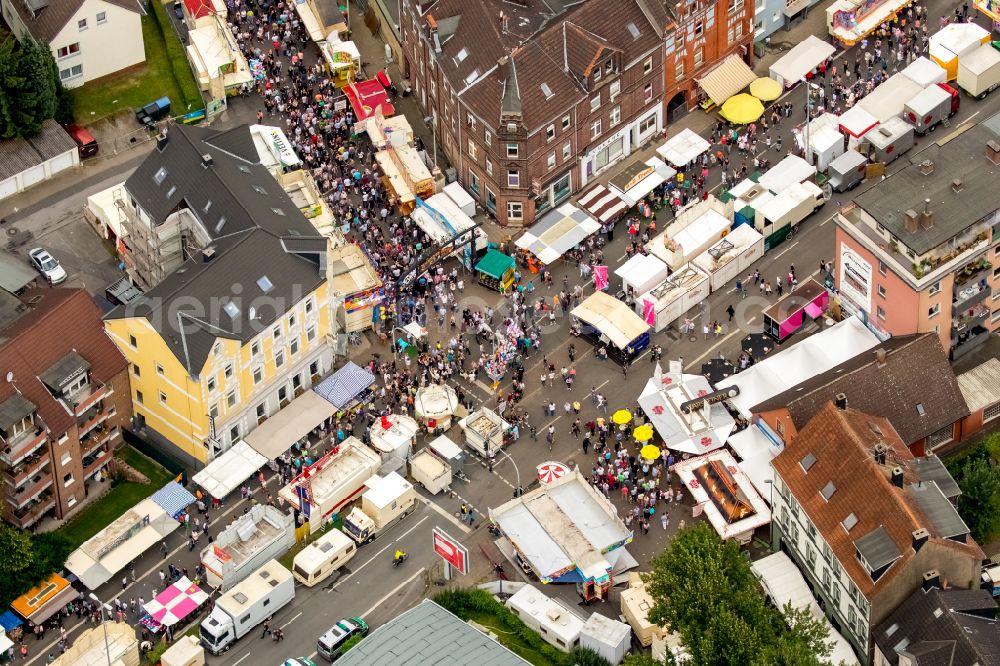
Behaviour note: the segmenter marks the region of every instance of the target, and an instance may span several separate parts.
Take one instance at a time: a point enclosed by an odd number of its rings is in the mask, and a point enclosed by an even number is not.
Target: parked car
[[[77,145],[81,159],[91,157],[97,154],[99,149],[99,144],[90,131],[85,128],[75,124],[70,124],[65,127],[67,132]]]
[[[315,662],[306,657],[298,657],[296,658],[289,658],[284,662],[283,666],[316,666]]]
[[[47,251],[41,248],[35,248],[29,251],[29,260],[36,270],[40,272],[51,285],[58,284],[66,280],[67,274],[58,261]]]
[[[366,636],[370,627],[360,618],[355,617],[347,619],[342,619],[337,622],[318,639],[317,652],[331,662],[336,660],[341,656],[343,645],[354,635]]]

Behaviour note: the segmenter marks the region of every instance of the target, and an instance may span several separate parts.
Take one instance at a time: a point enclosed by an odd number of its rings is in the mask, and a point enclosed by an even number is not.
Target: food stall
[[[618,174],[609,180],[609,187],[619,195],[622,200],[631,208],[657,187],[676,175],[676,170],[670,167],[662,160],[656,157],[651,157],[643,162],[636,162],[626,167]]]
[[[430,493],[434,495],[446,490],[452,483],[452,468],[448,463],[440,458],[430,448],[425,448],[410,459],[410,474],[414,481],[422,486]]]
[[[435,194],[435,184],[429,170],[414,147],[407,145],[397,147],[390,145],[385,150],[377,152],[375,156],[379,167],[383,174],[382,179],[391,196],[395,197],[401,214],[408,215],[414,211],[416,197],[425,200]]]
[[[644,247],[647,251],[661,260],[672,270],[677,270],[692,259],[703,252],[728,233],[733,221],[733,202],[724,203],[710,194],[707,200],[700,201],[680,212],[667,228],[649,241]]]
[[[401,146],[412,145],[414,141],[414,135],[412,129],[406,117],[402,115],[387,117],[383,115],[381,107],[377,107],[368,119],[357,124],[356,131],[360,131],[362,126],[367,133],[377,151],[385,150],[389,146]]]
[[[456,391],[448,383],[435,384],[431,383],[418,389],[414,398],[414,412],[417,419],[429,432],[446,431],[451,427],[452,418],[460,407]]]
[[[883,123],[901,114],[906,103],[923,90],[919,85],[901,73],[897,73],[887,79],[879,85],[869,94],[859,100],[856,105],[860,107],[872,115],[878,122]]]
[[[685,127],[681,132],[667,140],[664,144],[658,147],[656,151],[668,163],[674,167],[681,168],[696,161],[699,156],[708,151],[711,146],[709,142],[691,129]]]
[[[442,460],[450,465],[452,476],[468,481],[468,478],[465,476],[464,469],[466,462],[466,455],[464,451],[447,436],[442,434],[428,444],[427,448]]]
[[[138,622],[153,634],[157,634],[164,628],[172,628],[189,616],[198,612],[209,600],[209,595],[183,575],[179,580],[168,586],[142,607],[145,613]]]
[[[583,301],[569,313],[582,322],[580,334],[591,339],[597,345],[606,345],[608,355],[625,364],[630,364],[650,343],[650,327],[643,318],[631,310],[626,304],[614,297],[598,290]]]
[[[764,331],[780,343],[796,332],[802,329],[808,322],[822,317],[829,302],[829,291],[815,279],[810,278],[800,284],[776,303],[763,312]]]
[[[990,32],[974,23],[967,23],[957,22],[946,25],[929,38],[929,53],[930,59],[946,70],[947,81],[952,81],[957,78],[958,68],[958,62],[961,57],[990,41]]]
[[[385,290],[376,270],[365,253],[358,244],[348,243],[342,247],[330,249],[328,259],[328,280],[334,293],[343,297],[336,314],[340,330],[348,333],[367,330],[374,327],[376,308],[382,304],[385,297]]]
[[[649,291],[641,295],[636,301],[635,310],[637,314],[645,314],[647,302],[651,303],[654,315],[653,331],[658,332],[663,330],[679,319],[687,312],[708,297],[710,292],[710,284],[708,276],[700,269],[691,263],[672,273],[667,279]]]
[[[353,41],[328,41],[320,42],[318,46],[323,56],[325,68],[330,79],[338,88],[342,88],[356,79],[357,74],[361,69],[361,54]]]
[[[774,194],[765,187],[749,178],[747,178],[733,186],[728,192],[728,196],[733,197],[733,226],[734,230],[740,226],[745,225],[755,226],[756,211],[774,198]]]
[[[460,182],[456,181],[446,185],[442,191],[458,208],[461,212],[470,218],[474,217],[476,212],[476,201],[462,185]]]
[[[416,436],[419,430],[417,422],[412,418],[403,414],[388,414],[380,417],[369,428],[369,435],[371,447],[380,454],[383,462],[383,471],[394,471],[403,466],[416,446]]]
[[[621,278],[623,295],[631,294],[635,296],[648,291],[668,277],[670,271],[666,264],[655,256],[639,253],[635,255],[614,271],[615,275]]]
[[[735,422],[722,401],[728,398],[727,394],[714,391],[707,378],[701,375],[676,373],[663,373],[657,363],[652,377],[647,382],[638,399],[639,405],[665,446],[671,450],[693,455],[700,455],[721,448],[735,427]]]
[[[799,42],[769,67],[769,77],[780,84],[785,88],[790,88],[805,79],[821,64],[830,58],[837,49],[833,45],[813,35],[809,35],[806,39]]]
[[[848,149],[857,149],[858,144],[864,139],[866,135],[878,125],[879,121],[876,117],[857,104],[840,116],[839,121],[839,128],[848,135]]]
[[[710,287],[713,292],[724,288],[732,281],[745,275],[751,265],[764,255],[764,237],[749,225],[740,225],[711,247],[692,261],[693,265],[708,275]]]
[[[483,406],[459,421],[459,425],[465,435],[466,445],[483,458],[492,458],[495,451],[503,447],[505,434],[511,426],[500,415],[487,407]]]
[[[516,246],[530,253],[542,264],[549,265],[561,257],[564,253],[578,245],[600,229],[600,224],[585,211],[570,203],[566,203],[547,213],[515,241]],[[537,273],[537,266],[529,267]]]
[[[912,0],[837,0],[826,9],[827,25],[829,34],[846,48],[856,44],[883,24],[889,21],[911,4]]]
[[[948,75],[947,72],[941,65],[925,56],[920,56],[914,60],[901,71],[903,75],[909,78],[923,88],[938,83],[946,83]]]
[[[515,263],[513,258],[495,249],[491,249],[475,264],[475,271],[479,283],[502,293],[507,293],[514,283]]]
[[[723,540],[735,539],[740,545],[749,544],[755,529],[770,524],[771,518],[770,509],[746,476],[739,468],[731,453],[723,449],[677,463],[672,468],[696,503],[692,510],[695,517],[704,514]]]
[[[816,167],[797,155],[788,155],[769,169],[758,179],[758,183],[773,193],[778,194],[786,190],[793,185],[814,177],[817,171]]]
[[[344,415],[354,413],[357,409],[365,404],[371,395],[376,381],[375,375],[351,361],[347,361],[343,366],[314,386],[313,390],[337,408],[337,418],[341,419]]]
[[[387,117],[395,115],[395,110],[383,85],[376,78],[364,81],[354,81],[343,87],[343,91],[351,105],[355,115],[355,122],[361,122],[372,116],[376,109],[380,109],[383,116]]]
[[[23,595],[12,602],[11,607],[18,615],[33,624],[42,624],[64,609],[66,605],[76,599],[78,594],[67,579],[57,574],[53,574]]]
[[[620,196],[603,185],[598,183],[593,185],[582,193],[579,197],[577,203],[582,208],[602,225],[617,219],[627,211],[629,207]]]
[[[255,124],[250,126],[249,130],[261,165],[267,168],[269,172],[277,178],[277,175],[300,166],[301,162],[284,132],[281,128],[268,125]]]
[[[839,129],[840,119],[837,114],[829,113],[823,113],[807,125],[803,124],[793,130],[797,145],[802,149],[804,154],[807,147],[811,157],[809,161],[815,164],[819,172],[825,172],[831,162],[846,151],[844,134]],[[805,145],[808,138],[808,146]]]

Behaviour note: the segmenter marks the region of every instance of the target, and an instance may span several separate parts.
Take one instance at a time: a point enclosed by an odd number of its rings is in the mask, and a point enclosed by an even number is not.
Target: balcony
[[[955,278],[954,282],[956,291],[961,290],[965,285],[976,284],[988,280],[992,265],[986,258],[980,258],[967,264],[955,272]]]
[[[9,521],[20,528],[25,529],[37,522],[40,517],[55,506],[55,498],[49,493],[26,510],[21,511],[9,512],[8,517]]]
[[[27,479],[37,474],[50,460],[49,452],[46,450],[39,455],[35,455],[26,457],[16,466],[4,470],[3,475],[8,484],[16,487]]]
[[[66,399],[72,404],[73,412],[76,417],[81,417],[100,400],[111,395],[113,391],[103,383],[89,383],[80,390]]]
[[[88,479],[112,458],[112,453],[110,449],[102,450],[92,456],[86,456],[83,461],[84,473],[84,478]]]
[[[86,437],[91,431],[104,424],[111,415],[110,410],[105,409],[103,404],[96,404],[84,413],[78,423],[78,435],[81,440],[82,445]]]
[[[80,450],[82,455],[86,456],[119,434],[117,428],[113,427],[108,427],[105,425],[99,429],[90,433],[89,436],[80,442]]]
[[[981,324],[990,314],[989,307],[981,303],[970,308],[964,308],[961,310],[953,311],[952,328],[952,340],[965,332],[974,327]]]
[[[983,280],[962,288],[955,287],[955,297],[953,301],[953,312],[960,311],[964,311],[972,308],[977,304],[983,302],[992,292],[991,287]]]
[[[0,455],[0,461],[1,461],[12,467],[19,463],[23,458],[35,451],[45,443],[47,438],[47,433],[43,427],[37,427],[32,430],[27,430],[20,433],[11,438],[6,442],[7,446]]]
[[[956,335],[953,329],[950,357],[952,362],[971,352],[989,340],[990,336],[988,330],[979,323]]]
[[[19,492],[10,492],[7,498],[8,502],[17,509],[21,508],[32,500],[37,498],[41,493],[52,485],[52,475],[46,472],[38,476]]]

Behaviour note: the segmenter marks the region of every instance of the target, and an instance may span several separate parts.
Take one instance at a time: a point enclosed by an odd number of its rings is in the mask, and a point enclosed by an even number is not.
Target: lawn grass
[[[74,112],[77,122],[86,125],[115,114],[124,109],[135,109],[166,95],[171,101],[171,115],[187,113],[184,90],[177,76],[186,71],[191,86],[197,91],[197,85],[186,59],[182,62],[183,68],[172,66],[166,43],[167,38],[180,42],[175,34],[167,25],[167,32],[162,31],[153,13],[149,12],[141,18],[146,60],[145,65],[103,78],[72,90]]]
[[[150,496],[173,478],[169,472],[136,451],[132,447],[126,446],[117,454],[126,463],[149,478],[151,482],[147,485],[120,481],[105,495],[83,509],[71,522],[56,530],[70,541],[74,550],[140,501]]]
[[[473,621],[493,632],[497,636],[497,640],[507,648],[535,666],[551,666],[551,660],[524,641],[516,634],[504,628],[494,615],[484,612],[470,611],[465,619]]]

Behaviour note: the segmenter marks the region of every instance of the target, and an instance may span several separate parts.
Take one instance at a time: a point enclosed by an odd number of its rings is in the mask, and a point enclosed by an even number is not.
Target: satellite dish
[[[8,383],[12,382],[13,378],[13,372],[9,371],[8,371],[6,375],[6,380]]]

